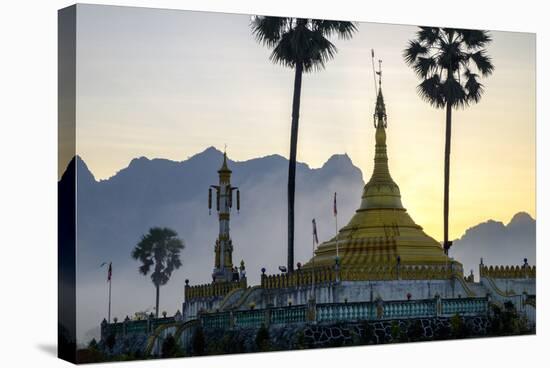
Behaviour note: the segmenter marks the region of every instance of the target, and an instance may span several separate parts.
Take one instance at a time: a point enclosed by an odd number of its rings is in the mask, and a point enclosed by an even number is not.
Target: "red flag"
[[[334,216],[337,216],[337,194],[335,191],[334,195],[334,199],[333,212]]]
[[[109,266],[108,270],[107,281],[111,281],[112,275],[112,263],[110,263]]]
[[[316,223],[315,219],[312,219],[313,233],[314,240],[317,245],[319,243],[318,240],[316,225]]]

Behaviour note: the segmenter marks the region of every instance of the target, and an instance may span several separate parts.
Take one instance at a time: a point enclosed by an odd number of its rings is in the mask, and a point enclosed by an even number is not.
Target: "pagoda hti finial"
[[[372,60],[373,70],[378,77],[378,90],[375,110],[374,115],[374,128],[387,128],[387,118],[385,105],[384,101],[381,87],[382,79],[382,68],[381,70],[382,61],[380,58],[378,61],[378,71],[374,71],[374,50],[372,50]],[[376,77],[375,82],[376,84]]]

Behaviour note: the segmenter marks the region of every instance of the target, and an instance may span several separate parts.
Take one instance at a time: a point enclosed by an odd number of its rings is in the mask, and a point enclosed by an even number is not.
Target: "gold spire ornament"
[[[382,78],[381,61],[379,61],[378,80],[378,89],[374,114],[375,140],[375,148],[374,167],[370,180],[365,184],[359,208],[346,226],[342,227],[334,238],[321,244],[316,250],[314,258],[303,267],[307,269],[313,262],[317,267],[332,265],[336,252],[336,241],[337,239],[342,276],[353,274],[353,279],[370,279],[375,271],[397,273],[393,271],[399,267],[423,270],[438,269],[432,274],[447,275],[440,270],[449,268],[459,273],[462,269],[461,264],[448,258],[438,242],[423,231],[421,226],[417,225],[408,214],[402,203],[399,187],[392,178],[389,170],[386,141],[387,115],[382,89]],[[417,278],[418,276],[403,271],[400,278]],[[380,279],[380,275],[374,277]]]

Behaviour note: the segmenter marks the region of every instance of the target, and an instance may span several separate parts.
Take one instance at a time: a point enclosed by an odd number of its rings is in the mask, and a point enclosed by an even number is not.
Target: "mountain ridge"
[[[138,264],[130,258],[130,252],[142,235],[152,226],[165,226],[173,228],[185,242],[186,248],[182,254],[183,267],[174,273],[171,280],[161,291],[161,307],[171,313],[182,307],[184,279],[189,279],[192,284],[209,282],[213,266],[213,249],[218,230],[217,216],[208,214],[207,191],[209,186],[218,182],[218,170],[222,164],[223,153],[214,147],[210,147],[182,161],[137,157],[110,178],[97,181],[85,162],[79,155],[74,157],[60,181],[60,186],[71,177],[69,167],[76,168],[78,186],[77,201],[78,220],[77,295],[78,310],[83,312],[78,330],[85,331],[99,323],[104,316],[105,275],[100,263],[108,261],[113,263],[113,315],[122,318],[133,311],[150,309],[154,290],[149,278],[137,273]],[[235,248],[233,261],[236,265],[244,258],[250,284],[258,284],[261,267],[266,267],[268,273],[277,272],[278,265],[286,264],[286,191],[288,168],[288,160],[281,155],[270,155],[242,161],[229,161],[229,167],[233,171],[232,184],[241,190],[241,212],[231,214],[231,234]],[[296,198],[296,261],[306,261],[311,256],[311,218],[316,216],[319,239],[328,239],[334,235],[332,192],[338,192],[338,218],[346,219],[351,218],[359,204],[364,185],[363,174],[347,154],[332,155],[320,168],[313,168],[302,162],[297,167]],[[492,221],[482,229],[472,225],[451,249],[452,255],[464,263],[466,272],[477,263],[483,254],[496,252],[494,246],[481,251],[471,240],[484,234],[481,241],[491,244],[502,242],[504,231],[517,233],[529,228],[529,217],[518,212],[506,226],[501,222]],[[511,246],[508,250],[508,260],[518,264],[524,253]],[[528,237],[509,236],[524,243]],[[475,259],[469,259],[468,254],[475,254]],[[492,228],[496,238],[490,238]]]

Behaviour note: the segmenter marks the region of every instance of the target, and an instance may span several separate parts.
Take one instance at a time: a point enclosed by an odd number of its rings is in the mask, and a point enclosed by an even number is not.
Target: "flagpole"
[[[338,212],[337,211],[336,192],[334,194],[334,207],[335,225],[336,244],[336,256],[338,262],[339,253],[338,235],[338,223],[337,216]]]
[[[315,245],[317,241],[318,243],[316,224],[315,219],[312,219],[312,279],[312,295],[311,299],[314,301],[316,300],[315,289]]]
[[[312,236],[312,298],[310,299],[314,300],[316,299],[315,294],[315,281],[314,283],[315,275],[314,271],[315,265],[315,256],[314,252],[315,246],[315,226],[314,229]]]
[[[111,317],[111,298],[112,278],[112,262],[109,262],[108,272],[107,279],[109,284],[108,301],[108,323],[110,323]]]
[[[110,278],[109,283],[109,287],[108,304],[108,323],[110,323],[111,317],[111,285],[112,281]]]

